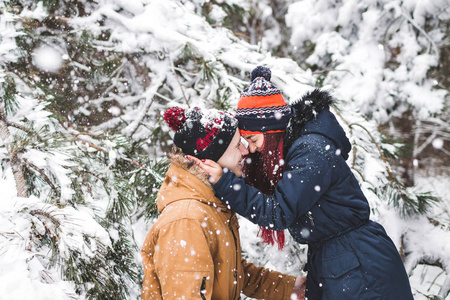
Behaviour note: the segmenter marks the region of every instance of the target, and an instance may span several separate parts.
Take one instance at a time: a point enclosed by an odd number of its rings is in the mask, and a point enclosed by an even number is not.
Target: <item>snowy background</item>
[[[329,90],[339,101],[333,109],[353,144],[353,152],[348,161],[372,207],[371,218],[381,223],[395,243],[405,263],[416,299],[450,299],[450,193],[448,161],[450,156],[448,61],[450,5],[449,0],[349,0],[255,1],[100,0],[86,1],[0,1],[0,171],[0,292],[0,299],[139,299],[142,274],[140,247],[155,218],[154,199],[165,170],[164,152],[170,149],[170,130],[160,117],[167,107],[215,107],[233,112],[241,91],[249,82],[249,72],[259,64],[272,69],[272,81],[291,103],[316,86]],[[262,244],[256,234],[259,228],[240,218],[243,254],[251,262],[294,275],[301,275],[306,258],[305,247],[294,243],[289,236],[284,251]]]

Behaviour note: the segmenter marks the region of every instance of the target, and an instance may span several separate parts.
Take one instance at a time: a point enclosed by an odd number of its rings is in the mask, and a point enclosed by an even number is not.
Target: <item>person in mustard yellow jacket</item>
[[[229,114],[215,110],[201,110],[196,108],[186,111],[177,107],[166,111],[164,117],[169,126],[176,131],[174,138],[174,151],[168,155],[171,164],[158,194],[157,205],[160,215],[148,233],[141,250],[143,260],[144,276],[141,299],[211,299],[236,300],[240,298],[241,293],[256,299],[296,299],[304,299],[305,277],[294,277],[253,265],[241,257],[241,248],[236,214],[220,201],[215,195],[206,173],[188,157],[214,160],[238,176],[242,175],[241,161],[248,152],[241,142],[236,119]]]

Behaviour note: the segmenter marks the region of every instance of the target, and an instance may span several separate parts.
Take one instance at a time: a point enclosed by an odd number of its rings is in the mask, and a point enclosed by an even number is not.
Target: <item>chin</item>
[[[243,174],[242,170],[242,166],[240,164],[234,172],[234,173],[237,177],[241,177]]]

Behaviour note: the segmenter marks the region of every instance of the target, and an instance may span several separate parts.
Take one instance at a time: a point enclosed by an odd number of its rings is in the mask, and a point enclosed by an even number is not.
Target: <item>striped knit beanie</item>
[[[241,135],[268,132],[266,133],[280,132],[284,131],[292,115],[291,109],[284,99],[280,90],[270,82],[271,76],[270,68],[259,66],[251,72],[251,84],[241,93],[237,108],[236,117],[239,122],[239,127]]]

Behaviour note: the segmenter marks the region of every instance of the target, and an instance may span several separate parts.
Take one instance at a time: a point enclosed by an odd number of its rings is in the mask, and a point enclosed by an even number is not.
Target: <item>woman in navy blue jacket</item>
[[[413,299],[408,277],[397,249],[380,224],[369,220],[370,207],[356,179],[346,162],[351,146],[342,128],[328,108],[334,99],[325,91],[313,90],[291,106],[287,105],[280,92],[270,81],[271,74],[269,68],[259,67],[252,71],[252,83],[242,92],[236,115],[241,134],[249,143],[249,151],[258,155],[252,158],[253,172],[246,172],[248,183],[207,160],[200,163],[203,169],[211,175],[216,194],[236,212],[260,226],[279,231],[287,229],[298,244],[308,244],[306,295],[308,300],[319,299],[384,299]],[[273,191],[264,193],[264,186],[273,185]]]

